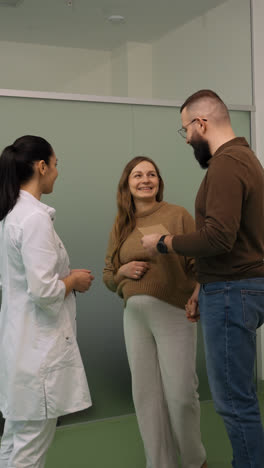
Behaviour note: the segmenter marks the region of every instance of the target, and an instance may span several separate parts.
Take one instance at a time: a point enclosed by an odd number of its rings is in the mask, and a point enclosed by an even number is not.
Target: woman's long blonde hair
[[[131,172],[140,162],[147,161],[153,165],[157,173],[159,180],[159,188],[155,199],[159,202],[163,200],[164,183],[160,174],[159,168],[151,158],[144,156],[135,157],[127,163],[124,169],[119,182],[117,192],[117,204],[118,210],[114,225],[114,233],[115,241],[114,250],[112,256],[112,261],[115,271],[117,271],[121,264],[120,259],[120,252],[121,246],[135,227],[136,223],[136,215],[135,217],[136,210],[133,198],[130,192],[128,180]]]

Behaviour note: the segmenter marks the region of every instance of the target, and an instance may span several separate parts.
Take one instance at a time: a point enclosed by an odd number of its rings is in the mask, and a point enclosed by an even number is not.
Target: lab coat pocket
[[[53,357],[44,381],[47,417],[54,417],[83,409],[89,407],[91,403],[90,395],[83,366],[76,339],[70,326],[66,326],[61,330],[53,350]]]
[[[91,400],[89,391],[84,370],[80,362],[79,365],[70,365],[67,367],[53,370],[49,372],[45,380],[44,387],[45,385],[46,407],[47,417],[50,418],[84,409],[91,405]]]
[[[43,356],[42,367],[46,369],[49,373],[52,369],[68,367],[72,365],[76,362],[76,355],[78,355],[78,346],[71,327],[66,327],[57,331],[53,338],[49,343],[48,348],[46,348],[47,352]]]
[[[76,357],[79,353],[78,347],[75,336],[74,337],[73,331],[71,327],[67,327],[62,330],[62,333],[60,337],[60,344],[59,348],[61,356],[57,357],[62,360],[60,360],[60,364],[67,367],[74,364],[76,361]]]

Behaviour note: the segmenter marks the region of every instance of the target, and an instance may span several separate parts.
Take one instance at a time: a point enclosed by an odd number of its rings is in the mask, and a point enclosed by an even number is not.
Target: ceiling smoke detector
[[[110,22],[114,24],[118,24],[126,22],[125,21],[125,17],[121,15],[111,15],[106,19]]]
[[[11,7],[15,7],[22,3],[24,1],[22,0],[0,0],[0,6]]]

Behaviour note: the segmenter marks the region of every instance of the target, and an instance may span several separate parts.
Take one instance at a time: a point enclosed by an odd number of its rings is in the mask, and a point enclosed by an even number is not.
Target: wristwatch
[[[168,250],[168,248],[164,241],[164,240],[166,236],[167,235],[162,235],[159,240],[156,246],[159,253],[165,254],[169,253]]]

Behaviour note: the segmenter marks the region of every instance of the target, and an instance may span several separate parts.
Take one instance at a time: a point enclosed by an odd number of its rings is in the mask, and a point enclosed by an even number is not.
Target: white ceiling
[[[0,40],[7,41],[26,42],[60,46],[110,50],[128,41],[151,42],[159,38],[171,30],[203,14],[210,9],[228,1],[226,0],[71,0],[19,0],[18,3],[14,0],[0,0]],[[123,24],[112,24],[106,19],[110,15],[122,15],[126,18]],[[17,3],[16,7],[1,5],[4,3]],[[72,3],[72,7],[67,5]]]

